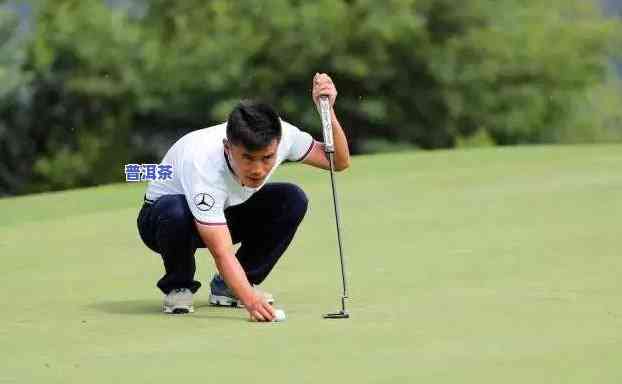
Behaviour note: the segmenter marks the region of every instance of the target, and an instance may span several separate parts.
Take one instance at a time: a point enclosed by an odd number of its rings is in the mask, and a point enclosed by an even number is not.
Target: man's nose
[[[264,172],[264,168],[265,168],[261,162],[255,162],[252,167],[251,170],[251,174],[254,176],[258,176],[263,174]]]

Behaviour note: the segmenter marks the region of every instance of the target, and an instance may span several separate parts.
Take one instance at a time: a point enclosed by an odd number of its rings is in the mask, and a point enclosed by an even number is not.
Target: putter
[[[337,235],[341,270],[343,291],[341,298],[341,310],[338,312],[328,313],[323,316],[326,319],[338,319],[349,318],[350,316],[346,309],[346,301],[348,294],[344,259],[341,234],[340,218],[338,202],[336,191],[334,172],[334,147],[329,100],[327,96],[320,96],[320,113],[322,122],[325,151],[328,157],[330,165],[330,174],[337,231]]]

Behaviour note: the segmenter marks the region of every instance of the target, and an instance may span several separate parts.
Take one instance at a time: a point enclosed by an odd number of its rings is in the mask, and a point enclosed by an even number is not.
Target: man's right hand
[[[272,321],[276,318],[276,315],[273,307],[265,301],[262,295],[254,293],[248,301],[243,303],[248,312],[249,312],[251,321],[267,322]]]
[[[254,291],[250,284],[242,267],[234,254],[232,240],[227,226],[208,226],[197,222],[196,226],[201,238],[210,251],[215,261],[218,271],[236,296],[241,300],[251,316],[251,320],[258,321],[273,321],[275,317],[274,309],[266,301],[263,296]]]

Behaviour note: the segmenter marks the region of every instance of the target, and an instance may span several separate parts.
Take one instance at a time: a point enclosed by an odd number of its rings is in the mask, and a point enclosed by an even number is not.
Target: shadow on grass
[[[104,313],[120,315],[138,315],[142,316],[149,315],[176,318],[199,318],[225,320],[232,321],[247,321],[246,312],[242,309],[236,308],[214,307],[206,303],[195,303],[195,313],[187,315],[164,315],[162,312],[162,304],[160,300],[127,300],[123,301],[101,301],[87,305],[88,308]]]
[[[162,306],[161,301],[155,300],[127,300],[123,301],[100,301],[88,305],[89,308],[111,314],[140,315],[161,315],[162,312],[161,307]]]

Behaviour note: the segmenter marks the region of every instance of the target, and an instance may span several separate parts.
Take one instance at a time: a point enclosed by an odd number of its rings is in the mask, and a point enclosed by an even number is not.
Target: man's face
[[[255,188],[260,186],[270,171],[274,167],[276,160],[276,154],[279,142],[275,138],[269,145],[256,151],[250,151],[241,145],[235,145],[229,142],[225,142],[225,150],[229,157],[233,169],[240,181],[245,186]]]

